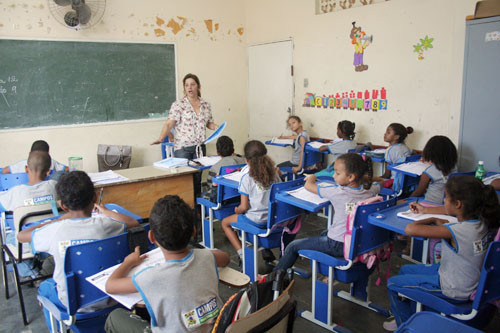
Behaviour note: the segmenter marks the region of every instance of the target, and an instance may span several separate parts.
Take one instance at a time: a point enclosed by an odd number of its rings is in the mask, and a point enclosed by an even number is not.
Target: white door
[[[292,61],[293,45],[291,40],[253,46],[248,47],[249,80],[248,101],[249,125],[249,140],[256,139],[264,142],[282,134],[287,135],[292,134],[286,127],[286,120],[292,112],[294,88],[293,84]],[[289,160],[292,153],[291,148],[285,148],[273,146],[267,146],[269,155],[277,163]]]

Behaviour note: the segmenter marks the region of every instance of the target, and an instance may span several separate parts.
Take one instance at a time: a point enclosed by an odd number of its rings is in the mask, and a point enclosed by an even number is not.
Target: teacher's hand
[[[164,141],[160,139],[158,139],[154,141],[149,145],[153,145],[160,144]]]

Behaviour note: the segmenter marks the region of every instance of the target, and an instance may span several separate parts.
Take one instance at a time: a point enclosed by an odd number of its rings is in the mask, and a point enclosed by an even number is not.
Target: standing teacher
[[[197,158],[197,147],[198,145],[205,156],[206,148],[203,143],[205,139],[205,127],[215,131],[218,127],[213,121],[210,104],[201,98],[200,87],[200,82],[197,76],[193,74],[187,74],[183,79],[183,84],[185,96],[181,99],[174,102],[170,109],[167,120],[162,129],[159,138],[151,144],[161,144],[174,127],[175,128],[174,139],[174,157],[181,158],[193,159]],[[194,178],[194,187],[195,197],[201,193],[201,172],[197,172]]]

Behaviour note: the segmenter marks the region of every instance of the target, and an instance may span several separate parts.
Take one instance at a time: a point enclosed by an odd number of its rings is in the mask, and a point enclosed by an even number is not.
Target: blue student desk
[[[326,143],[326,142],[319,140],[315,140],[313,141],[309,141],[306,145],[305,149],[309,151],[325,154],[329,154],[329,152],[328,150],[324,151],[322,151],[318,148],[316,148],[312,147],[308,144],[312,142],[317,142]]]
[[[282,147],[289,147],[293,145],[289,144],[286,144],[274,143],[270,140],[264,142],[266,143],[264,144],[268,145],[272,145]]]
[[[394,206],[376,213],[370,214],[368,217],[368,222],[373,225],[395,232],[400,234],[407,235],[404,230],[407,225],[414,221],[396,216],[400,212],[404,212],[409,210],[409,203],[415,200],[409,199],[409,201],[399,205]],[[413,237],[414,239],[423,240],[421,257],[418,253],[413,253],[414,250],[412,246],[409,258],[404,257],[416,263],[421,263],[428,264],[428,256],[429,238]]]
[[[297,188],[289,189],[286,191],[280,192],[276,194],[276,200],[305,210],[310,212],[317,213],[322,209],[327,208],[328,212],[327,227],[329,227],[333,220],[333,210],[329,201],[327,201],[321,204],[317,204],[304,200],[295,197],[286,192],[296,189],[300,187],[295,187]],[[318,180],[318,182],[323,183],[327,183],[336,184],[333,180],[329,181],[323,180]]]

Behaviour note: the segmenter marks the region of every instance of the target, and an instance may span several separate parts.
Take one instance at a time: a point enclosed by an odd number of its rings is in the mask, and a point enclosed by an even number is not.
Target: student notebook
[[[153,166],[162,168],[166,168],[166,169],[179,167],[188,165],[188,159],[182,158],[178,158],[170,157],[153,163]]]
[[[312,141],[314,142],[309,142],[308,145],[313,148],[318,149],[322,147],[323,146],[328,146],[329,144],[330,143],[326,143],[317,141]]]
[[[448,220],[450,222],[457,222],[457,218],[452,216],[447,215],[435,214],[424,214],[414,213],[410,210],[406,211],[397,213],[397,216],[406,219],[413,221],[422,220],[428,218],[436,218]]]
[[[392,169],[394,169],[413,174],[420,176],[421,174],[431,165],[423,162],[408,162],[410,163],[405,163],[397,166]]]
[[[328,199],[322,198],[318,195],[307,190],[303,187],[294,190],[288,191],[287,192],[287,193],[299,199],[313,203],[317,205],[319,205],[328,201]]]
[[[288,145],[293,145],[294,141],[293,139],[280,139],[276,137],[271,140],[271,143],[275,144]]]

